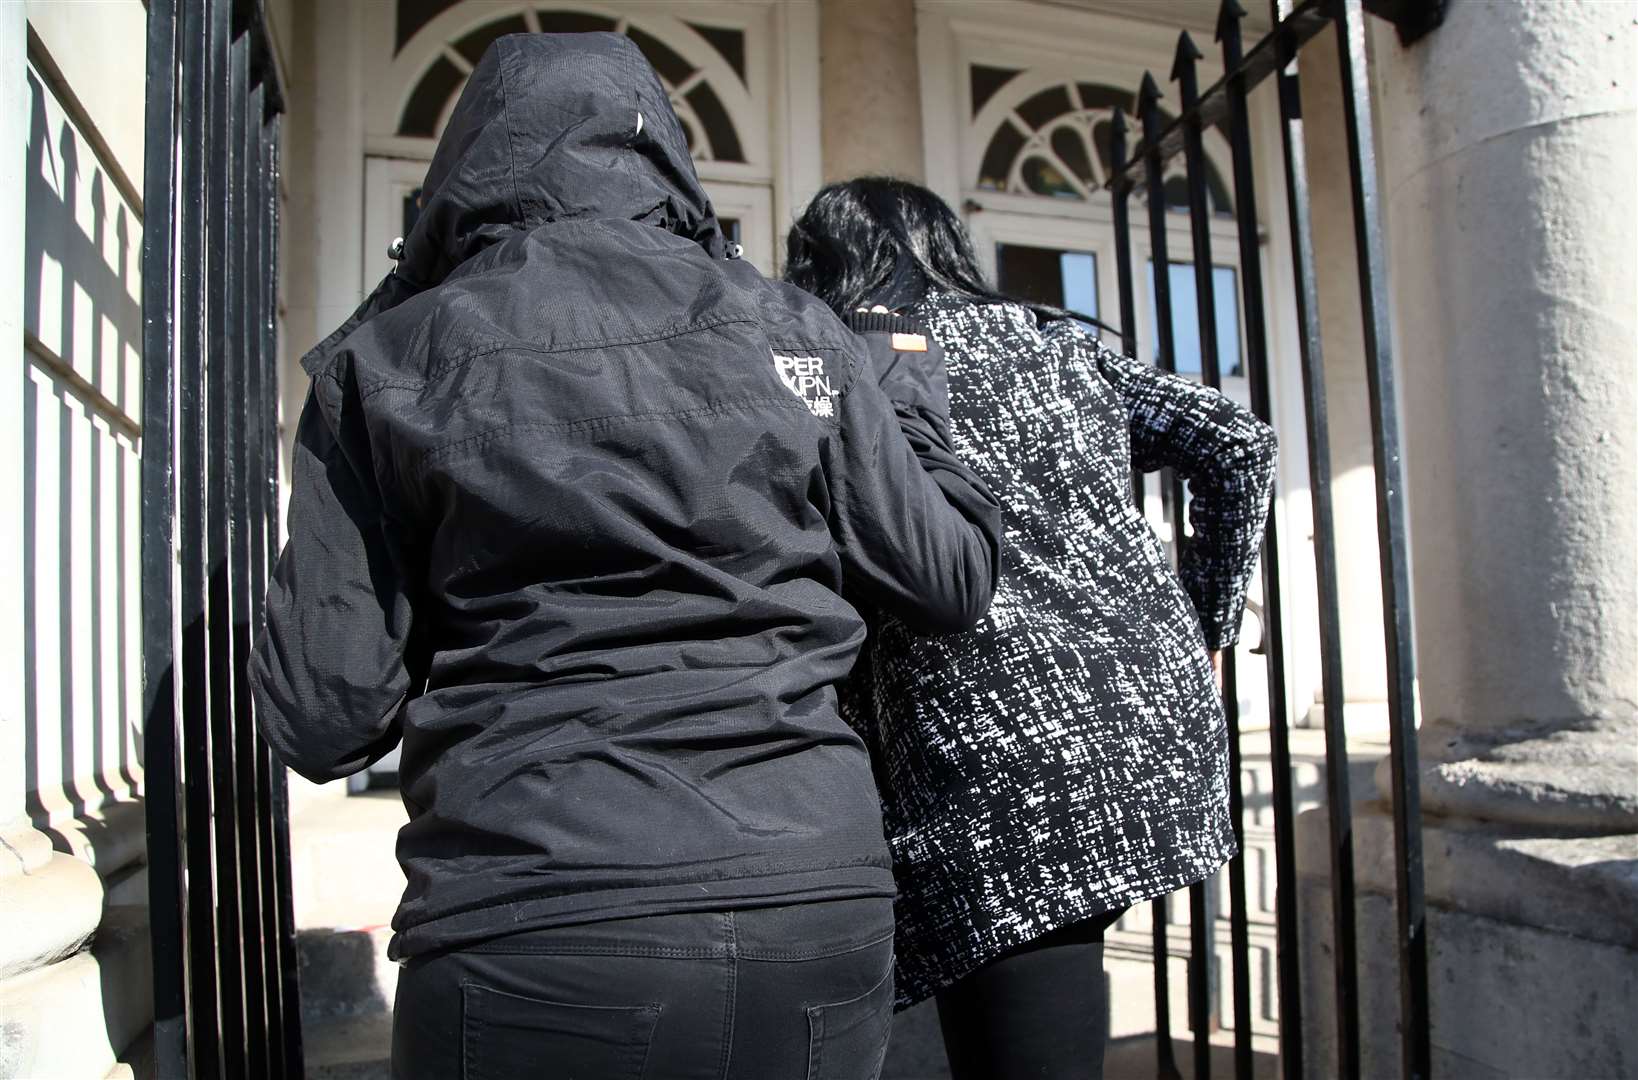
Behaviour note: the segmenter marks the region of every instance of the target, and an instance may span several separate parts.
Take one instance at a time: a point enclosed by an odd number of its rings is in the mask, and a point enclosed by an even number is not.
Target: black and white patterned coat
[[[928,639],[890,621],[880,626],[850,695],[874,748],[898,886],[898,994],[901,1007],[923,999],[999,955],[1057,927],[1164,894],[1205,878],[1234,853],[1229,817],[1226,725],[1206,651],[1233,643],[1266,518],[1276,449],[1272,430],[1222,394],[1113,352],[1071,321],[1039,324],[1029,309],[937,296],[912,309],[946,352],[954,445],[1001,499],[1006,523],[1002,582],[986,620],[971,632]],[[1191,538],[1175,574],[1164,549],[1131,501],[1131,468],[1172,467],[1189,482]]]

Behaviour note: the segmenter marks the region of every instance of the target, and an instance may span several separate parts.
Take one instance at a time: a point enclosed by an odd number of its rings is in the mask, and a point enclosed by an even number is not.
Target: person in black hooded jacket
[[[394,1071],[398,1076],[867,1077],[879,1070],[890,1021],[893,878],[866,748],[837,714],[836,687],[854,665],[866,632],[856,602],[930,632],[963,630],[983,617],[996,583],[1000,526],[997,501],[955,455],[939,404],[939,354],[891,352],[894,376],[878,387],[868,346],[818,301],[730,256],[659,79],[624,36],[516,35],[496,40],[473,71],[427,173],[423,211],[394,270],[351,319],[303,359],[312,384],[297,431],[287,544],[274,572],[251,670],[259,728],[284,763],[317,782],[356,772],[401,743],[400,789],[410,817],[397,842],[408,885],[393,921],[392,954],[403,962],[395,1014]]]

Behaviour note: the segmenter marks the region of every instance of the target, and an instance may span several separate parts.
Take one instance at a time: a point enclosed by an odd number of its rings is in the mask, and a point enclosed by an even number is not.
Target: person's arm
[[[249,662],[258,728],[283,762],[312,781],[323,782],[360,771],[392,749],[400,739],[400,712],[412,686],[405,653],[414,619],[401,568],[396,566],[385,537],[382,506],[356,395],[332,367],[316,373],[298,425],[289,511],[289,535],[267,588],[266,621]]]
[[[1267,518],[1275,471],[1276,441],[1273,429],[1221,392],[1109,350],[1086,335],[1077,333],[1082,350],[1095,350],[1097,371],[1121,396],[1127,410],[1133,465],[1146,472],[1171,467],[1187,482],[1190,495],[1189,522],[1193,535],[1182,548],[1178,574],[1198,613],[1208,648],[1213,651],[1232,646],[1238,639],[1247,588],[1257,558]]]
[[[949,432],[942,355],[916,324],[907,324],[901,332],[921,334],[920,343],[894,339],[895,329],[884,325],[861,336],[858,349],[844,359],[853,366],[839,400],[828,468],[832,486],[832,529],[843,565],[845,587],[880,612],[896,616],[912,628],[929,634],[970,629],[987,611],[998,581],[1001,522],[999,503],[980,478],[957,458]]]

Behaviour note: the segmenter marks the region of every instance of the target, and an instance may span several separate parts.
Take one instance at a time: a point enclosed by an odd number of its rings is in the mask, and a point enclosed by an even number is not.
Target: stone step
[[[290,832],[294,913],[297,927],[368,927],[388,924],[406,883],[395,856],[396,833],[408,818],[397,793],[389,791],[350,797],[312,799],[291,815]]]
[[[297,953],[304,1026],[334,1019],[349,1019],[390,1013],[396,990],[398,965],[386,956],[391,934],[389,927],[357,928],[311,927],[298,930]]]
[[[391,1012],[380,1012],[363,1016],[329,1016],[309,1022],[304,1016],[304,1039],[306,1074],[310,1080],[386,1080],[390,1075]]]

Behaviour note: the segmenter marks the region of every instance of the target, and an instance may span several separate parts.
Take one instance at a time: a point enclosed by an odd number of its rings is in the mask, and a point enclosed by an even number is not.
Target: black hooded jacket
[[[867,750],[837,715],[836,687],[854,664],[866,631],[855,604],[881,607],[928,631],[965,629],[983,615],[996,584],[999,517],[996,500],[956,458],[931,394],[884,395],[864,344],[814,298],[764,277],[728,252],[660,82],[627,38],[602,35],[517,35],[495,41],[473,72],[427,174],[425,207],[396,268],[350,320],[303,360],[312,383],[297,433],[287,544],[275,570],[251,670],[259,728],[286,764],[320,782],[360,770],[402,741],[400,784],[410,815],[397,847],[409,883],[394,922],[399,956],[536,926],[667,911],[893,893]]]

